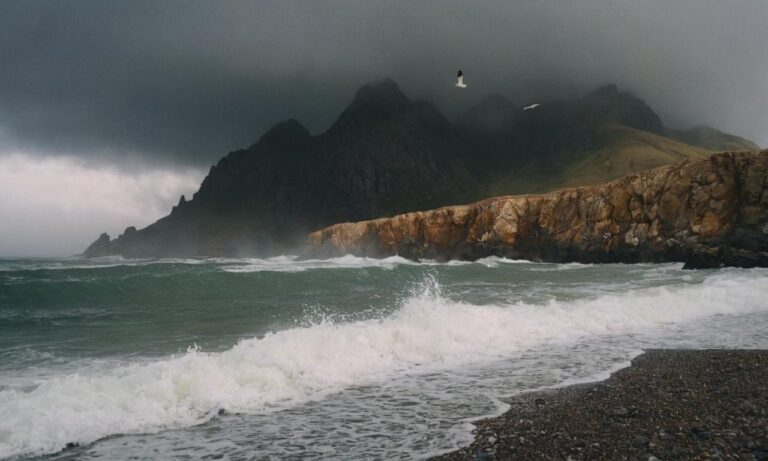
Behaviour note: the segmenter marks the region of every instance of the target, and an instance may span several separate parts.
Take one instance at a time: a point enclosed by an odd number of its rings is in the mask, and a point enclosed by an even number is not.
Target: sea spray
[[[292,406],[355,386],[376,384],[417,370],[421,373],[497,360],[547,343],[569,344],[587,337],[632,333],[716,315],[768,311],[768,286],[764,275],[747,271],[724,271],[708,276],[702,283],[670,287],[657,287],[567,301],[551,301],[541,304],[518,303],[479,305],[451,300],[443,295],[436,276],[428,273],[417,293],[407,297],[395,312],[383,318],[344,323],[325,321],[302,328],[293,328],[238,342],[234,347],[222,352],[206,352],[194,346],[181,356],[116,366],[85,367],[73,373],[47,378],[32,390],[7,389],[0,392],[0,456],[51,453],[72,442],[87,443],[112,434],[146,433],[195,425],[209,420],[220,408],[233,412],[263,413]]]

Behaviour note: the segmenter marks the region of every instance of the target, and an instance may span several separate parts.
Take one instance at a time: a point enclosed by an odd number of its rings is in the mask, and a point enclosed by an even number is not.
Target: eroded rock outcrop
[[[110,255],[112,254],[111,244],[110,237],[107,233],[102,233],[97,240],[90,244],[83,254],[89,257],[100,257]]]
[[[710,267],[724,265],[747,266],[768,266],[768,150],[760,153],[725,153],[633,174],[606,184],[565,189],[539,195],[503,196],[465,205],[453,206],[362,222],[337,224],[310,234],[307,244],[311,253],[321,255],[353,254],[379,257],[397,255],[410,258],[473,259],[491,255],[547,261],[614,262],[663,261],[683,261],[694,267]]]

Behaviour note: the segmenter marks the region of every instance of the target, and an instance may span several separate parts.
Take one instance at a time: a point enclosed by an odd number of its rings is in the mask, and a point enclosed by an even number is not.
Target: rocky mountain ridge
[[[625,173],[710,152],[665,138],[660,118],[642,101],[610,84],[576,100],[547,103],[533,111],[523,111],[500,95],[484,100],[451,123],[431,103],[409,99],[393,81],[387,79],[362,86],[328,131],[314,136],[295,119],[276,124],[250,147],[229,153],[213,166],[192,199],[181,198],[170,214],[144,229],[129,228],[115,240],[103,235],[84,252],[87,256],[118,254],[125,256],[222,256],[282,253],[301,244],[309,232],[337,222],[363,220],[457,203],[464,203],[495,195],[549,190],[564,184],[580,184],[615,178]],[[705,136],[710,145],[718,136]]]
[[[246,149],[231,152],[212,167],[191,200],[180,201],[171,214],[146,228],[92,248],[86,255],[117,253],[127,256],[143,256],[260,254],[295,245],[304,239],[307,232],[331,223],[351,219],[361,219],[436,206],[480,196],[478,183],[466,169],[460,156],[458,135],[450,123],[429,103],[410,101],[390,79],[360,87],[351,103],[327,132],[314,136],[295,119],[281,122],[266,132],[257,143]]]
[[[310,234],[307,242],[309,254],[325,256],[347,254],[377,257],[397,255],[417,259],[474,259],[490,256],[557,262],[641,262],[684,261],[691,267],[744,266],[768,266],[768,150],[760,153],[724,153],[640,172],[606,184],[564,189],[544,194],[497,197],[466,205],[451,206],[362,222],[337,224]]]

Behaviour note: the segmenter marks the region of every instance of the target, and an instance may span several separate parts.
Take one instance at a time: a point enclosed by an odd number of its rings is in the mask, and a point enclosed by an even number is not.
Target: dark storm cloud
[[[522,104],[575,95],[612,81],[646,99],[670,126],[706,123],[768,145],[768,54],[763,31],[768,18],[768,3],[764,0],[651,0],[507,1],[491,2],[443,1],[425,2],[289,1],[250,2],[192,1],[68,2],[0,1],[0,152],[12,150],[102,157],[109,161],[128,158],[179,164],[207,164],[231,149],[249,145],[272,123],[295,116],[316,133],[328,126],[362,83],[389,75],[411,96],[434,100],[449,116],[493,91],[503,93]],[[470,89],[457,95],[451,81],[458,66],[465,70]]]

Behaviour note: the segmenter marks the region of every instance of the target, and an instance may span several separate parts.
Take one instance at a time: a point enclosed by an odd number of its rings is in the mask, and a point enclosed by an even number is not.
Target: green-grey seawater
[[[305,261],[286,256],[267,259],[151,260],[96,259],[0,259],[0,459],[53,455],[53,459],[199,459],[221,455],[224,459],[283,458],[417,458],[458,447],[469,440],[468,419],[504,410],[499,398],[514,392],[598,378],[624,365],[644,347],[768,347],[768,269],[684,271],[679,264],[611,265],[547,264],[491,258],[475,262],[413,262],[395,257],[381,260],[351,257]]]

